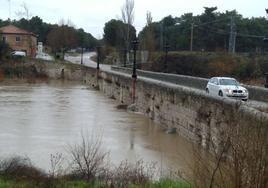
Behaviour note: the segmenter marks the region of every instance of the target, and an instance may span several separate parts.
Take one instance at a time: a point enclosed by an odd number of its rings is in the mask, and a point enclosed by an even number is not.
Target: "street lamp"
[[[123,52],[124,66],[125,67],[126,67],[127,55],[127,49],[124,49]]]
[[[95,47],[97,48],[97,70],[99,70],[100,58],[100,54],[101,56],[100,52],[101,54],[101,47],[99,46]]]
[[[136,70],[136,53],[138,46],[139,43],[137,39],[133,41],[132,42],[134,55],[133,53],[134,57],[133,58],[133,66],[132,81],[132,100],[133,104],[135,103],[136,84],[137,77]]]
[[[190,38],[190,51],[193,51],[193,39],[194,31],[194,27],[198,25],[195,25],[193,21],[192,21],[191,25]],[[181,23],[182,22],[178,22],[174,25],[180,25]],[[185,20],[180,20],[183,21],[187,21]]]
[[[264,84],[265,88],[268,88],[268,71],[267,73],[265,73],[266,79],[265,86]]]
[[[170,47],[169,45],[165,45],[165,58],[164,67],[164,71],[168,72],[167,67],[168,69],[167,63],[168,51]]]
[[[267,88],[268,88],[268,72],[266,72],[265,75],[266,79],[264,87]],[[263,42],[267,44],[268,42],[268,38],[264,38],[263,41]],[[265,10],[268,11],[268,9]]]
[[[81,66],[83,63],[83,48],[82,46],[81,57]]]
[[[133,58],[133,67],[132,78],[136,79],[137,78],[136,69],[136,54],[137,48],[139,43],[137,39],[133,41],[132,41],[134,57]]]

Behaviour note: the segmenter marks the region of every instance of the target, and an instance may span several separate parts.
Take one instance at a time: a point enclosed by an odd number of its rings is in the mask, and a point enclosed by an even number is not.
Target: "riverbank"
[[[60,179],[52,179],[54,180],[49,179],[48,178],[46,182],[33,182],[32,180],[28,181],[24,180],[19,181],[17,180],[9,180],[1,179],[0,177],[0,188],[15,188],[13,187],[20,188],[71,188],[114,188],[114,186],[110,185],[106,186],[100,183],[96,182],[88,182],[80,180],[72,181],[68,181]],[[191,186],[186,183],[182,182],[179,182],[168,179],[164,179],[157,182],[154,182],[148,183],[144,185],[137,185],[133,184],[123,188],[191,188]]]
[[[107,153],[101,152],[99,142],[89,143],[89,139],[83,137],[81,145],[72,146],[70,151],[69,151],[73,158],[70,162],[68,168],[63,169],[61,165],[65,160],[61,154],[55,155],[51,155],[51,170],[47,173],[40,169],[34,166],[29,158],[25,157],[16,156],[5,159],[1,158],[0,165],[0,188],[81,188],[160,188],[186,188],[197,187],[190,184],[190,183],[180,179],[172,178],[161,178],[158,180],[153,180],[154,173],[157,171],[153,165],[144,163],[142,160],[138,161],[134,164],[132,164],[127,161],[121,162],[119,166],[113,167],[107,162]]]

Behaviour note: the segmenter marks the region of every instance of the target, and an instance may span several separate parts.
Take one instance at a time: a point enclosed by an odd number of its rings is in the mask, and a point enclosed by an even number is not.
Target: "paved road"
[[[91,60],[91,57],[96,55],[96,53],[94,52],[88,52],[83,54],[83,65],[90,67],[95,67],[93,68],[97,67],[97,63]],[[65,56],[65,60],[70,62],[73,63],[77,64],[81,64],[81,55],[77,56],[69,56],[67,53]],[[111,70],[111,65],[100,64],[100,69],[105,70]]]

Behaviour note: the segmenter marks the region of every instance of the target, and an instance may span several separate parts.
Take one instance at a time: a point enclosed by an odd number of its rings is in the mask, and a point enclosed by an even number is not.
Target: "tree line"
[[[72,23],[68,21],[61,20],[59,24],[51,24],[44,22],[39,16],[35,16],[30,19],[21,18],[20,20],[12,20],[14,21],[6,20],[0,20],[0,27],[5,26],[11,24],[16,26],[27,31],[35,33],[38,37],[38,41],[43,42],[43,44],[50,47],[53,53],[61,51],[65,51],[73,48],[82,47],[88,49],[94,49],[98,42],[99,41],[89,33],[85,32],[82,28],[76,29]]]
[[[167,45],[170,51],[185,51],[190,50],[191,42],[192,39],[192,49],[195,51],[218,51],[226,52],[230,47],[230,33],[233,33],[236,52],[259,52],[263,50],[267,47],[263,39],[268,36],[268,21],[263,17],[253,18],[245,18],[235,10],[222,13],[217,11],[217,7],[204,7],[204,13],[195,16],[191,13],[187,13],[177,17],[168,16],[157,22],[152,22],[152,16],[150,12],[147,13],[147,24],[138,35],[138,38],[140,42],[140,48],[151,51],[152,50],[158,50],[156,51],[164,50]],[[111,20],[105,24],[104,31],[104,40],[107,44],[117,48],[120,46],[122,49],[122,41],[120,32],[124,31],[125,26],[121,20]],[[133,26],[132,38],[135,38],[135,28]]]
[[[222,13],[217,11],[217,7],[204,7],[204,13],[195,16],[191,13],[186,13],[178,17],[168,16],[159,21],[155,22],[150,12],[147,13],[146,20],[146,25],[138,34],[139,45],[142,50],[155,51],[162,51],[167,47],[172,51],[186,51],[191,49],[191,42],[193,51],[215,51],[226,52],[230,47],[230,33],[233,32],[235,47],[236,52],[259,52],[264,50],[267,46],[263,39],[268,37],[268,22],[264,17],[254,18],[245,18],[235,10]],[[38,16],[31,17],[31,19],[23,18],[19,20],[0,20],[0,26],[11,24],[34,33],[38,35],[38,40],[51,47],[52,52],[65,51],[72,48],[81,47],[89,49],[93,49],[101,42],[107,46],[111,46],[117,49],[130,51],[131,45],[131,41],[135,40],[137,34],[133,22],[134,17],[133,13],[134,7],[134,0],[126,0],[126,4],[122,8],[122,19],[113,19],[105,23],[103,31],[103,40],[99,41],[90,34],[81,29],[76,29],[73,24],[66,22],[62,22],[58,24],[50,24],[46,23]],[[131,9],[128,8],[130,4]]]

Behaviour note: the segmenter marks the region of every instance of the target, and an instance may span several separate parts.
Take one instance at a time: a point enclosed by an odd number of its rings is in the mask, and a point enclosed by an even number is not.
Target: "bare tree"
[[[29,9],[28,5],[24,2],[23,2],[21,6],[21,8],[22,10],[17,11],[16,14],[19,18],[26,18],[28,21],[32,16],[32,14]]]
[[[231,118],[232,120],[229,125],[224,126],[224,132],[219,133],[220,144],[214,143],[212,137],[210,141],[212,147],[210,148],[212,153],[209,153],[201,148],[196,147],[194,153],[194,163],[192,167],[193,169],[192,181],[196,187],[201,187],[199,188],[207,187],[211,188],[216,187],[254,188],[266,188],[268,184],[268,130],[264,123],[256,123],[254,119],[248,119],[252,124],[249,126],[244,125],[244,122]]]
[[[121,9],[122,19],[122,20],[127,26],[126,31],[124,36],[125,44],[127,52],[129,51],[130,45],[130,28],[133,24],[134,20],[134,7],[135,5],[134,0],[126,0],[124,4]],[[127,56],[127,61],[129,61],[129,56]]]
[[[9,20],[11,20],[11,0],[7,0],[9,5]]]
[[[148,11],[146,14],[146,27],[144,35],[142,38],[142,47],[143,49],[148,51],[148,60],[150,61],[152,58],[152,54],[155,48],[154,35],[153,29],[152,26],[152,19],[153,19],[151,14],[152,13]]]
[[[61,26],[66,26],[75,28],[76,27],[74,23],[69,19],[66,20],[62,18],[62,19],[59,20],[58,25]]]
[[[150,11],[147,11],[146,16],[146,24],[148,27],[151,23],[152,25],[152,19],[153,21],[152,15]]]
[[[55,154],[51,154],[50,157],[50,168],[49,173],[50,177],[55,178],[61,176],[59,175],[63,175],[63,165],[62,167],[64,160],[63,155],[61,153],[57,153]]]
[[[70,146],[69,151],[71,158],[73,173],[76,175],[80,176],[88,181],[89,181],[103,174],[106,170],[106,164],[107,166],[106,159],[109,153],[101,151],[101,138],[99,137],[96,138],[92,136],[90,137],[85,137],[82,133],[82,140],[80,144],[74,146]]]

